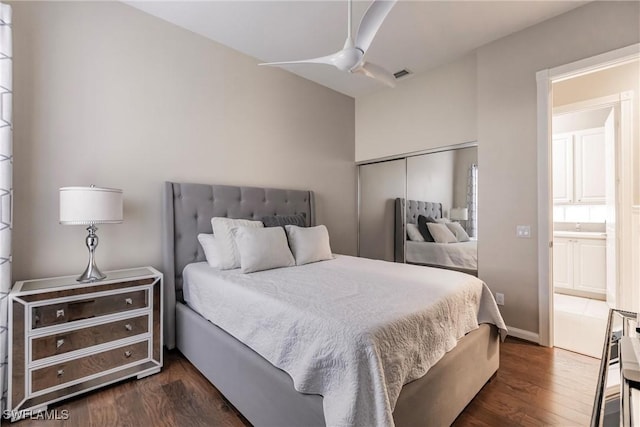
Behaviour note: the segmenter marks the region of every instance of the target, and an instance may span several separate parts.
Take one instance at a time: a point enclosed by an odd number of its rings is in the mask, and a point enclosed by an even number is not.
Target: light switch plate
[[[531,227],[528,225],[517,225],[516,229],[517,237],[520,238],[530,238],[531,236]]]

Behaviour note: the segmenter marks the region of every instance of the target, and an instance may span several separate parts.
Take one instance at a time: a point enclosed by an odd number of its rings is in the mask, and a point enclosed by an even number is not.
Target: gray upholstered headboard
[[[405,207],[405,199],[401,198],[396,198],[395,203],[395,229],[394,250],[396,262],[405,262],[405,253],[406,225],[407,223],[417,224],[418,216],[423,214],[425,217],[442,218],[442,204],[440,203],[419,201],[415,200],[408,200]],[[403,219],[406,218],[406,223]]]
[[[175,301],[182,301],[182,271],[187,264],[206,260],[197,238],[198,233],[212,233],[211,218],[215,216],[259,220],[266,216],[305,213],[308,226],[315,225],[315,216],[314,195],[312,191],[275,189],[267,188],[165,182],[164,193],[163,233],[164,303],[164,325],[165,345],[170,349],[175,346]]]

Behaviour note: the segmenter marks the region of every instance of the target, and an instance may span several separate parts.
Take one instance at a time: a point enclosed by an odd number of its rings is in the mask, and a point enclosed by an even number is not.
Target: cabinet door
[[[574,284],[575,289],[605,294],[606,289],[606,241],[595,239],[574,239],[574,246],[575,271]]]
[[[605,145],[604,130],[603,128],[583,131],[575,133],[575,154],[574,158],[575,164],[575,203],[593,203],[604,204],[606,199],[605,150]]]
[[[553,154],[552,159],[553,181],[553,201],[560,204],[573,202],[573,138],[572,134],[559,134],[553,136],[552,148]]]
[[[553,277],[554,287],[567,288],[573,288],[573,278],[574,272],[573,249],[572,240],[565,238],[554,238],[553,245]]]

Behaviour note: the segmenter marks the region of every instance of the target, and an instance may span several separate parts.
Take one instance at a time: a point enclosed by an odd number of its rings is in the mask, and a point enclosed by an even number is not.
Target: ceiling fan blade
[[[394,75],[382,67],[372,63],[364,62],[361,66],[352,71],[354,73],[362,74],[368,77],[372,78],[381,82],[388,86],[393,88],[396,84],[396,80]]]
[[[375,36],[386,17],[396,3],[396,0],[389,1],[375,0],[368,8],[362,18],[359,26],[355,42],[355,46],[365,52],[370,46]]]
[[[309,59],[293,61],[261,63],[257,65],[264,66],[280,66],[285,65],[308,64],[322,64],[331,65],[335,66],[335,54],[327,56]]]

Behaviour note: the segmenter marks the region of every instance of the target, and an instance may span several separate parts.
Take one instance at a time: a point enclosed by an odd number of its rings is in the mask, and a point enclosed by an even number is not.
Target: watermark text
[[[49,420],[53,421],[66,420],[70,419],[70,411],[67,409],[62,409],[42,410],[38,411],[29,409],[27,410],[6,410],[2,411],[2,417],[6,419],[10,419],[14,420],[21,419],[41,420],[45,421]]]

